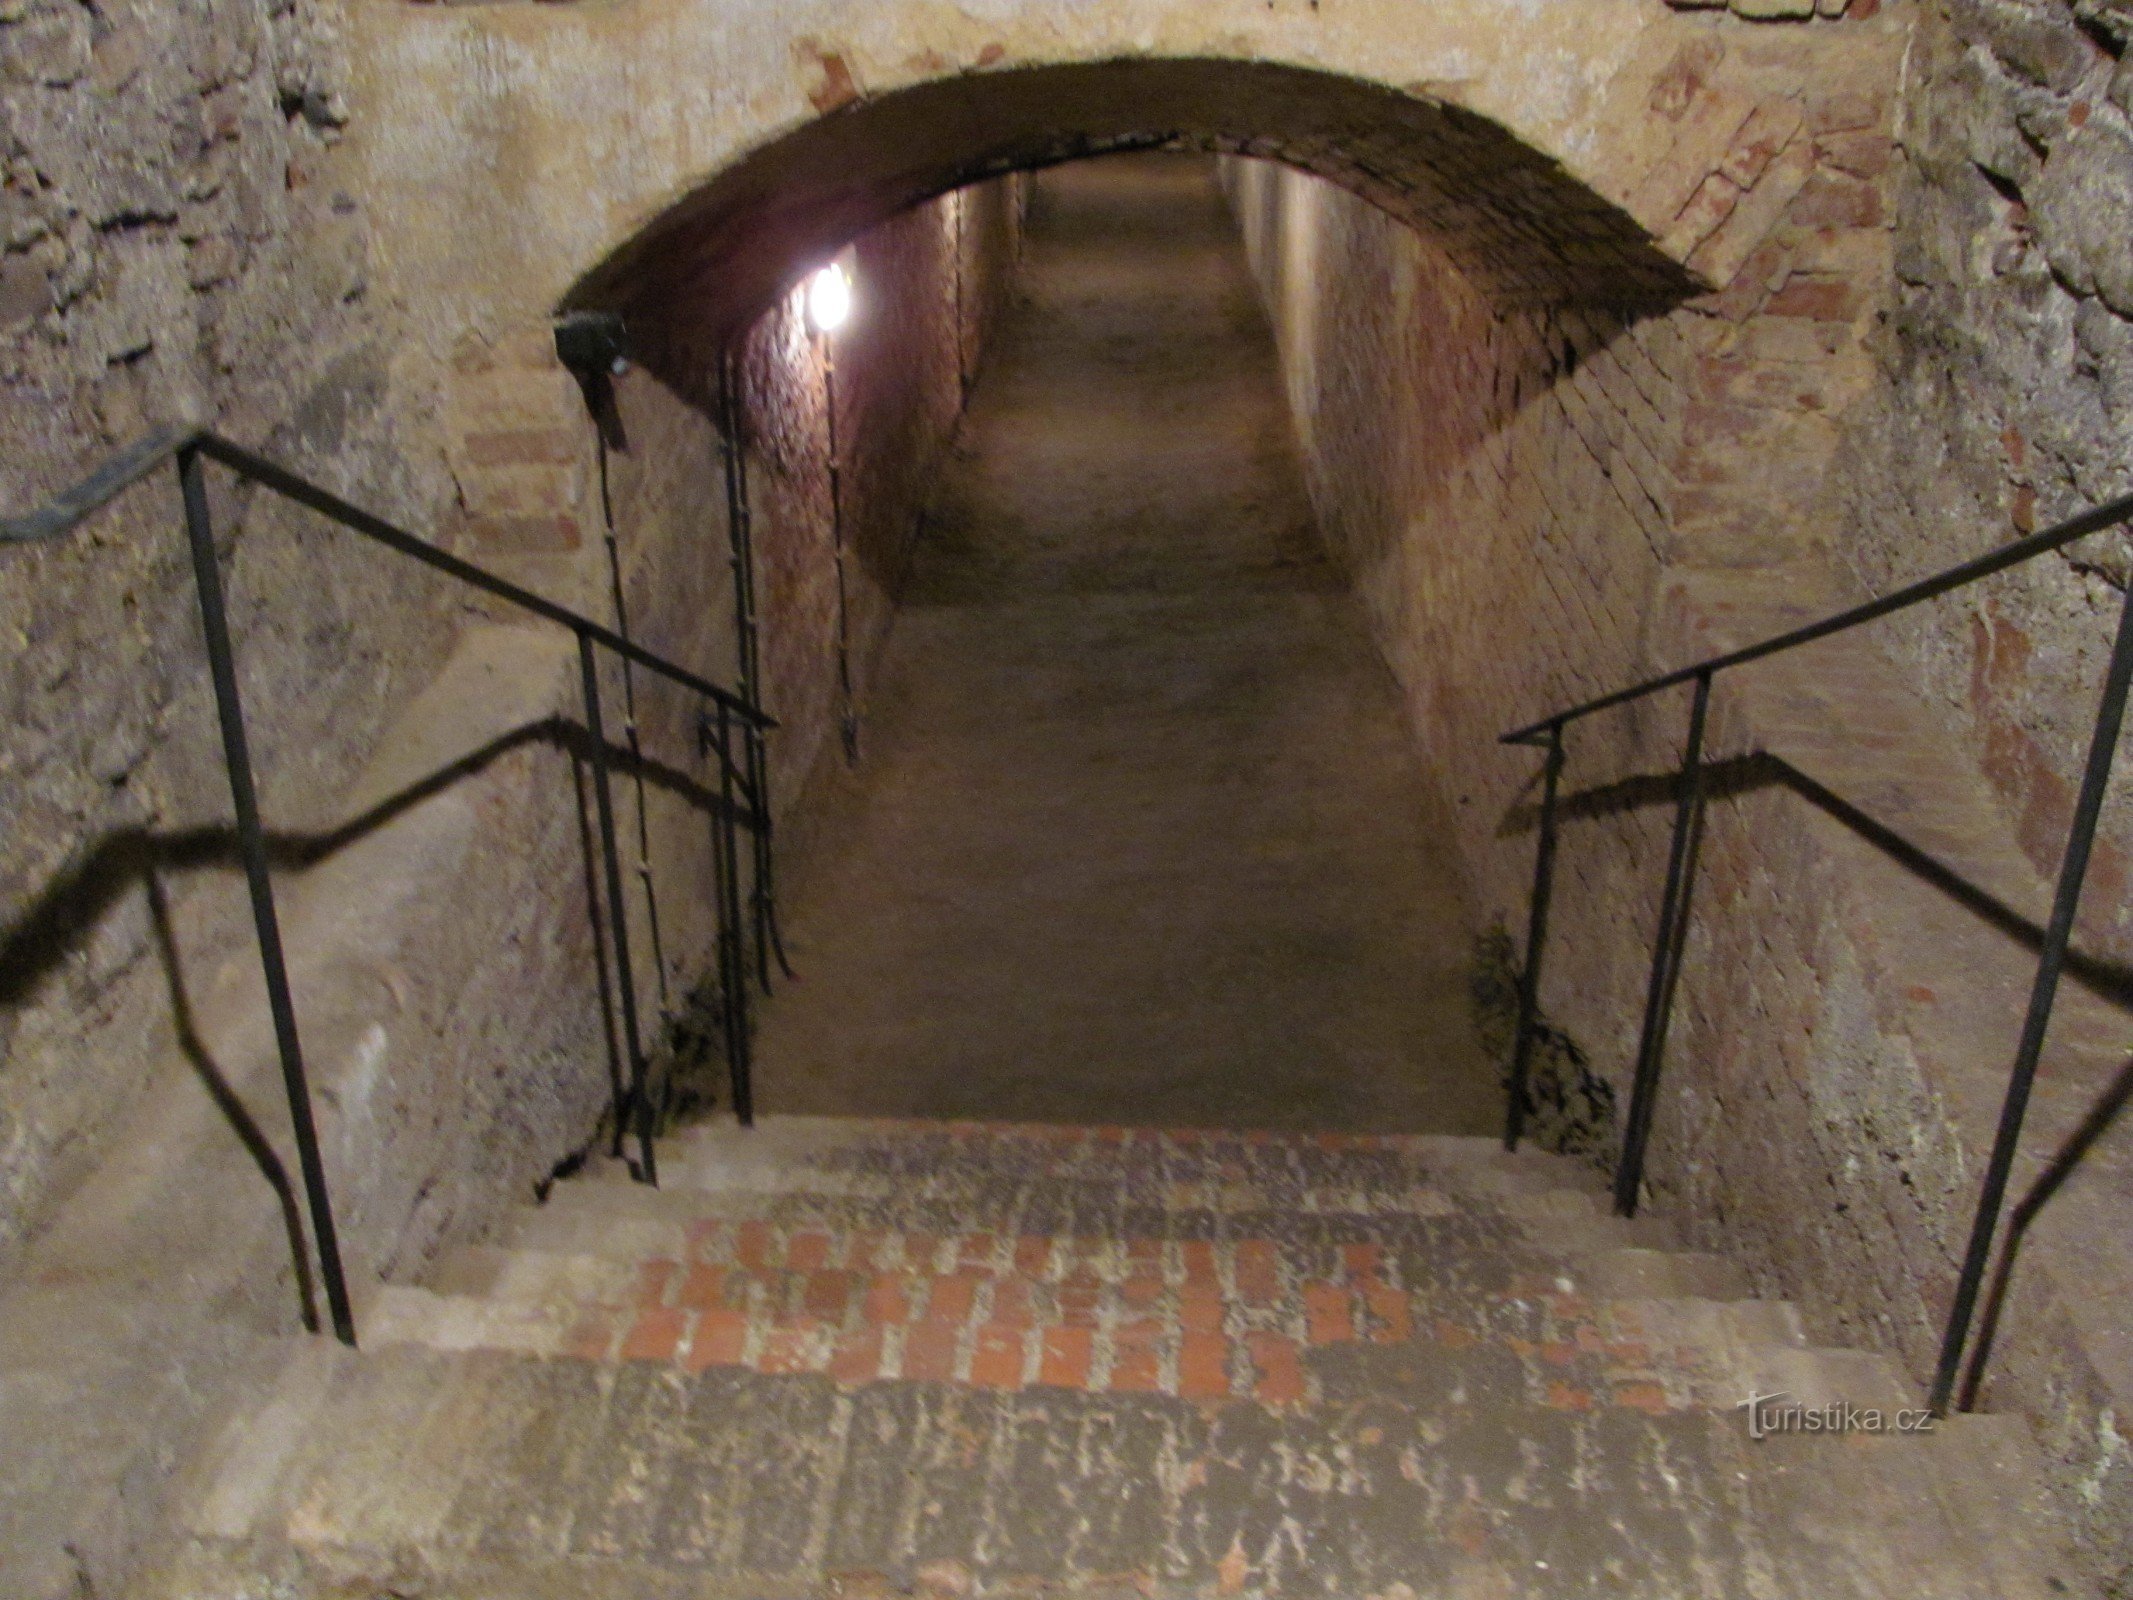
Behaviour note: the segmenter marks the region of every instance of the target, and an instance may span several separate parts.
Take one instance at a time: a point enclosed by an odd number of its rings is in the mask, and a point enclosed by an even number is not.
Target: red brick
[[[1188,1283],[1179,1292],[1179,1315],[1182,1326],[1189,1332],[1207,1334],[1221,1333],[1225,1322],[1226,1306],[1219,1291],[1207,1285]]]
[[[1794,275],[1764,304],[1763,314],[1777,316],[1800,316],[1825,321],[1847,321],[1859,307],[1860,296],[1854,285],[1840,278],[1823,278]]]
[[[819,1345],[813,1325],[804,1323],[765,1330],[752,1367],[759,1372],[770,1375],[803,1373],[814,1370],[819,1360],[817,1353]]]
[[[964,1268],[980,1270],[991,1270],[997,1261],[999,1240],[988,1234],[977,1234],[964,1237],[959,1241],[956,1256],[959,1265]]]
[[[1004,1279],[994,1284],[989,1320],[1003,1327],[1026,1329],[1035,1324],[1031,1285],[1022,1279]]]
[[[1886,136],[1870,129],[1823,134],[1817,141],[1817,149],[1823,160],[1832,167],[1861,178],[1877,178],[1887,171],[1893,156],[1892,141]]]
[[[1545,1393],[1545,1403],[1550,1407],[1561,1410],[1586,1411],[1593,1407],[1593,1398],[1588,1391],[1567,1383],[1556,1381],[1549,1384]]]
[[[970,1368],[970,1383],[980,1387],[1013,1389],[1021,1387],[1024,1362],[1024,1337],[1020,1330],[990,1322],[979,1328],[974,1340]]]
[[[824,1270],[808,1273],[802,1302],[807,1316],[834,1325],[841,1324],[850,1303],[856,1275],[844,1270]]]
[[[1088,1327],[1063,1326],[1046,1329],[1042,1336],[1038,1382],[1054,1386],[1082,1390],[1090,1388],[1093,1364],[1094,1332]]]
[[[1094,1328],[1100,1317],[1101,1291],[1093,1286],[1067,1285],[1059,1288],[1055,1293],[1055,1303],[1059,1320],[1068,1326],[1079,1328]]]
[[[1216,1333],[1189,1331],[1182,1336],[1179,1354],[1179,1393],[1187,1399],[1206,1399],[1225,1398],[1229,1393],[1228,1360],[1228,1342]]]
[[[1882,203],[1878,187],[1871,182],[1825,171],[1812,178],[1793,201],[1788,211],[1789,220],[1802,227],[1872,227],[1882,221]]]
[[[960,1323],[970,1318],[981,1279],[974,1273],[959,1271],[932,1278],[929,1299],[924,1315],[926,1321],[940,1323]]]
[[[582,437],[565,428],[524,428],[467,434],[463,443],[467,463],[479,467],[488,467],[564,463],[576,460],[582,447]]]
[[[1662,1414],[1670,1408],[1663,1388],[1657,1384],[1645,1382],[1619,1385],[1614,1389],[1613,1402],[1617,1406],[1639,1410],[1652,1414]]]
[[[1350,1277],[1358,1279],[1375,1275],[1382,1269],[1382,1247],[1372,1241],[1346,1243],[1341,1246],[1341,1256],[1344,1267]]]
[[[1161,1387],[1159,1345],[1160,1328],[1155,1324],[1143,1322],[1123,1325],[1114,1332],[1112,1361],[1107,1388],[1121,1392],[1158,1392]]]
[[[1028,1277],[1041,1278],[1049,1272],[1053,1242],[1047,1237],[1025,1236],[1017,1239],[1014,1256],[1015,1269]]]
[[[863,1318],[873,1324],[901,1324],[909,1319],[908,1279],[900,1272],[875,1275],[870,1281],[862,1309]]]
[[[1234,1258],[1235,1283],[1239,1297],[1249,1304],[1270,1304],[1279,1293],[1276,1250],[1272,1242],[1265,1240],[1244,1240],[1235,1245]]]
[[[737,1231],[734,1248],[736,1260],[749,1269],[759,1272],[770,1268],[774,1246],[773,1231],[768,1223],[752,1219],[742,1223]]]
[[[693,1372],[714,1366],[737,1366],[743,1362],[749,1329],[748,1317],[739,1311],[717,1309],[704,1312],[698,1318],[684,1363],[686,1369]]]
[[[901,1373],[908,1379],[927,1381],[946,1381],[954,1378],[960,1328],[954,1323],[927,1321],[912,1325],[906,1332]]]
[[[1372,1337],[1379,1342],[1399,1342],[1410,1338],[1413,1330],[1408,1298],[1404,1292],[1378,1279],[1364,1279],[1358,1287],[1373,1321]]]
[[[678,1264],[670,1259],[658,1258],[639,1263],[635,1301],[640,1306],[656,1306],[664,1303]]]
[[[722,1307],[726,1302],[725,1295],[729,1269],[702,1262],[694,1262],[690,1266],[675,1297],[677,1305],[689,1310],[704,1311]]]
[[[1181,1243],[1180,1252],[1186,1284],[1215,1286],[1220,1282],[1214,1244],[1205,1240],[1188,1240]]]
[[[1164,1284],[1161,1278],[1151,1274],[1139,1273],[1127,1279],[1121,1287],[1121,1297],[1127,1305],[1137,1310],[1145,1310],[1155,1305],[1163,1294]]]
[[[576,518],[568,515],[546,516],[495,515],[470,518],[466,525],[466,536],[473,546],[484,551],[514,554],[564,552],[577,549],[580,542],[580,529]]]
[[[815,1231],[795,1233],[789,1240],[786,1264],[791,1271],[810,1273],[818,1271],[828,1265],[831,1242],[827,1234]]]
[[[1245,1335],[1246,1349],[1256,1373],[1254,1394],[1263,1404],[1284,1405],[1301,1401],[1305,1394],[1304,1374],[1297,1347],[1287,1338],[1266,1331],[1253,1331]]]
[[[825,1370],[832,1379],[843,1384],[856,1384],[871,1381],[882,1374],[883,1331],[877,1327],[868,1327],[841,1336],[834,1342]]]
[[[937,1268],[940,1240],[930,1235],[913,1234],[905,1236],[903,1243],[903,1260],[907,1269],[913,1274],[929,1274]]]
[[[1306,1311],[1309,1342],[1320,1345],[1353,1341],[1355,1334],[1350,1294],[1345,1286],[1314,1281],[1304,1284],[1302,1291]]]
[[[673,1359],[687,1326],[687,1314],[672,1308],[653,1306],[640,1311],[623,1341],[619,1354],[623,1361],[667,1361]]]

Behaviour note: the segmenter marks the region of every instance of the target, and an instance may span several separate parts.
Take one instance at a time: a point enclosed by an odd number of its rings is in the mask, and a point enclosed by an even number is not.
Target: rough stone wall
[[[0,6],[0,136],[7,150],[0,216],[0,496],[13,510],[34,503],[149,427],[195,415],[412,519],[436,504],[443,479],[388,400],[396,356],[369,288],[370,219],[345,182],[340,130],[348,115],[332,12],[314,6],[33,3]],[[168,1033],[168,957],[158,954],[148,887],[153,880],[179,905],[188,962],[209,966],[240,930],[229,847],[213,828],[227,807],[172,482],[165,473],[68,544],[1,554],[0,633],[9,643],[0,803],[9,820],[0,861],[0,1257],[15,1243],[46,1191],[78,1175],[99,1131],[136,1098]],[[346,785],[396,707],[437,669],[451,643],[451,598],[430,583],[283,509],[221,500],[233,614],[267,809],[281,824],[302,826],[316,801]]]
[[[0,279],[0,424],[8,508],[26,508],[150,426],[197,417],[516,579],[606,620],[612,611],[592,420],[539,322],[461,324],[374,295],[372,221],[345,166],[360,120],[336,8],[310,5],[72,7],[31,3],[0,8],[0,128],[9,144]],[[145,483],[67,544],[5,551],[0,613],[13,646],[0,794],[11,821],[0,857],[0,1261],[91,1171],[116,1124],[172,1058],[172,998],[250,960],[250,943],[174,490],[168,474]],[[249,721],[269,824],[291,837],[287,866],[348,821],[344,804],[385,738],[417,737],[406,710],[478,624],[507,621],[503,612],[265,496],[216,490]],[[617,385],[628,447],[610,458],[624,585],[635,635],[726,680],[732,677],[731,611],[716,444],[703,418],[645,373]],[[407,1178],[336,1176],[365,1223],[356,1254],[382,1264],[420,1253],[471,1190],[435,1181],[435,1157],[501,1114],[487,1103],[398,1126]],[[585,1106],[574,1093],[553,1122],[523,1093],[498,1150],[468,1161],[515,1190],[566,1148]],[[584,916],[579,868],[553,858],[581,843],[568,830],[489,861],[471,893],[546,896]],[[437,1014],[425,1059],[442,1061],[461,1027],[532,1063],[586,1055],[575,1017],[551,1036],[497,992],[506,1020]],[[698,812],[657,782],[650,792],[652,863],[663,879],[689,883],[704,849]],[[647,753],[695,772],[690,711],[638,675]],[[660,905],[670,995],[701,962],[703,900],[671,891]],[[909,242],[863,246],[909,294],[953,307],[952,273]],[[956,340],[927,360],[925,428],[939,435],[953,415]],[[894,409],[918,396],[867,393],[863,354],[851,438],[906,427]],[[642,987],[656,1027],[646,907],[633,900]],[[565,663],[547,698],[557,715],[575,715],[575,675]],[[276,1093],[259,1084],[253,1114],[270,1129],[285,1120]],[[608,666],[609,729],[622,738],[623,684]],[[427,1092],[394,1063],[390,1092],[409,1105]],[[892,487],[908,497],[916,466],[889,452]],[[635,829],[635,785],[617,790],[625,841]],[[967,247],[973,262],[996,260],[982,229]],[[866,473],[856,493],[866,512],[882,503]],[[939,345],[945,317],[933,311],[922,336]],[[769,635],[801,637],[773,608]],[[789,528],[819,527],[812,505]],[[567,790],[568,765],[542,769]]]
[[[1897,298],[1886,336],[1877,345],[1877,393],[1854,421],[1829,508],[1844,530],[1842,556],[1861,581],[1878,589],[1951,563],[2126,490],[2133,482],[2133,274],[2123,240],[2133,203],[2133,67],[2123,64],[2133,11],[2107,0],[1943,0],[1921,7],[1899,137]],[[2123,535],[2105,535],[1892,623],[1889,638],[1954,733],[1983,766],[2032,863],[2047,873],[2058,865],[2129,561]],[[2084,906],[2083,940],[2121,964],[2133,957],[2133,801],[2121,765]]]

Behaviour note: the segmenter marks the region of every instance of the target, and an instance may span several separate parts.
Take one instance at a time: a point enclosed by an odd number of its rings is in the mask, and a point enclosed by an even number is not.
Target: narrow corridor
[[[768,1110],[1219,1126],[1477,1132],[1494,1126],[1497,1091],[1467,1023],[1464,976],[1471,932],[1431,790],[1362,617],[1314,530],[1269,333],[1209,159],[1144,154],[1071,165],[1043,175],[1032,212],[1022,295],[1001,332],[937,491],[865,713],[862,762],[833,801],[795,886],[789,925],[800,979],[768,1004],[757,1058]]]

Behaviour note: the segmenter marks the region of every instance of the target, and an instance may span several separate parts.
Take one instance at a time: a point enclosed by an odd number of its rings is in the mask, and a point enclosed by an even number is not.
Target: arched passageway
[[[1398,691],[1315,524],[1283,392],[1279,359],[1211,159],[1161,154],[1117,156],[1050,169],[1035,184],[1017,300],[999,330],[925,517],[866,707],[861,761],[837,786],[832,815],[810,821],[821,853],[794,888],[791,944],[802,978],[768,1003],[758,1058],[762,1103],[771,1110],[1207,1127],[1486,1132],[1499,1097],[1466,1018],[1471,929],[1439,783],[1402,722]]]

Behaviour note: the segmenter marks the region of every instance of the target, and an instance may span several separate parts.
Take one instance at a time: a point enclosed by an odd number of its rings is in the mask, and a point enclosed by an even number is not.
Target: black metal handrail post
[[[176,455],[185,520],[242,861],[245,872],[266,991],[317,1255],[334,1335],[343,1343],[354,1346],[356,1331],[321,1154],[279,924],[235,666],[234,656],[200,453],[189,444]]]
[[[1677,785],[1676,812],[1630,1103],[1614,1186],[1614,1207],[1619,1216],[1635,1215],[1674,995],[1688,923],[1703,796],[1703,743],[1713,674],[1707,670],[1696,675],[1689,725]]]
[[[748,977],[739,941],[741,914],[736,827],[734,769],[731,747],[731,716],[722,704],[716,714],[721,802],[714,843],[720,854],[718,878],[721,922],[733,931],[730,939],[722,934],[722,980],[729,1079],[736,1120],[743,1126],[753,1125],[751,1045],[747,1007]]]
[[[1938,1360],[1928,1404],[1935,1415],[1944,1415],[1954,1390],[2002,1208],[2073,927],[2121,729],[2133,670],[2133,590],[2127,591],[2104,682],[2082,782],[2071,823],[2028,1006]]]
[[[355,1327],[318,1137],[275,903],[203,471],[208,459],[355,534],[542,620],[568,628],[578,640],[604,861],[644,1178],[656,1182],[646,1061],[638,1021],[594,652],[597,645],[711,701],[726,724],[740,723],[760,770],[763,732],[777,724],[759,706],[593,620],[445,550],[203,427],[169,429],[147,436],[103,463],[76,485],[23,515],[0,514],[0,547],[57,541],[167,461],[177,468],[237,831],[313,1235],[334,1333],[352,1346]],[[769,815],[760,782],[750,782],[750,824],[760,836]],[[729,792],[725,810],[728,828],[738,824]],[[722,904],[728,926],[735,925],[731,898]],[[730,747],[721,754],[731,783]],[[618,1152],[623,1110],[618,1106]]]
[[[637,1131],[641,1181],[657,1185],[654,1116],[647,1080],[647,1061],[640,1032],[622,872],[616,835],[609,767],[593,640],[582,631],[578,635],[582,691],[589,738],[597,821],[606,879],[610,935],[618,976],[617,991],[622,1015],[631,1086],[631,1117]]]
[[[1509,1076],[1504,1146],[1507,1151],[1515,1151],[1524,1130],[1530,1063],[1537,1025],[1539,983],[1550,906],[1557,837],[1557,801],[1564,756],[1561,724],[1549,724],[1544,736],[1546,753],[1533,886],[1529,907],[1529,922],[1519,987],[1517,1027]]]

